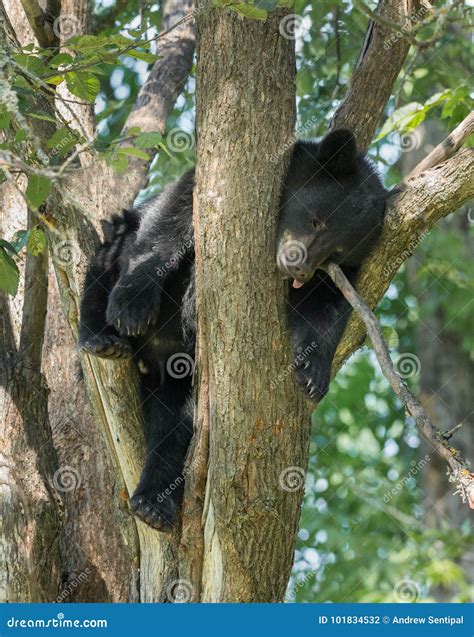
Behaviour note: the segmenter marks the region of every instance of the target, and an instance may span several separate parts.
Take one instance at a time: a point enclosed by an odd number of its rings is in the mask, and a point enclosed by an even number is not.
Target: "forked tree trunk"
[[[206,421],[209,429],[209,463],[204,514],[204,544],[201,601],[238,602],[281,601],[289,578],[303,492],[310,422],[308,413],[288,371],[290,356],[284,316],[284,284],[276,275],[273,240],[281,185],[295,118],[295,66],[293,42],[281,36],[278,26],[285,13],[273,13],[267,22],[243,21],[230,12],[215,11],[198,15],[197,113],[198,165],[195,204],[197,311],[199,322],[198,369],[199,425]],[[299,476],[298,489],[291,480],[291,470]],[[277,164],[271,161],[276,153],[280,158]]]

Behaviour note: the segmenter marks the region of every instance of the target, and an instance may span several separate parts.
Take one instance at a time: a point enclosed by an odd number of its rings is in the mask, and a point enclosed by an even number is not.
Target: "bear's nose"
[[[293,268],[289,268],[294,277],[301,281],[305,281],[311,278],[311,272],[310,268],[303,265],[299,265]]]

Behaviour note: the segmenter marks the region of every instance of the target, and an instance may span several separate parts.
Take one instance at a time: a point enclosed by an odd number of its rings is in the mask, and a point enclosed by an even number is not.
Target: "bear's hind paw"
[[[129,343],[124,339],[118,336],[111,334],[98,334],[90,337],[79,342],[79,351],[102,358],[115,359],[125,358],[131,356],[131,351]]]
[[[170,532],[176,524],[178,517],[178,506],[171,498],[167,497],[159,501],[156,496],[150,499],[143,494],[134,494],[130,501],[130,508],[135,515],[144,522],[162,532]]]

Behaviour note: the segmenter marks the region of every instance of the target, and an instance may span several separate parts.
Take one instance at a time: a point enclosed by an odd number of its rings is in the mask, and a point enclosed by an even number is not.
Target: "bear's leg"
[[[93,355],[110,358],[118,358],[130,355],[130,347],[127,339],[121,336],[115,328],[107,323],[106,312],[110,294],[120,275],[123,256],[132,242],[137,223],[131,212],[124,211],[123,215],[117,215],[109,222],[103,222],[105,242],[99,246],[92,260],[86,275],[80,311],[79,338],[79,349]]]
[[[183,466],[185,457],[193,431],[193,414],[189,406],[192,401],[191,377],[180,379],[171,378],[166,371],[162,370],[160,382],[157,378],[143,377],[142,384],[142,394],[147,454],[146,462],[138,485],[131,499],[131,509],[135,515],[152,526],[162,531],[170,531],[177,521],[184,488]]]
[[[130,355],[130,347],[127,340],[121,336],[113,326],[107,324],[106,317],[106,311],[109,294],[116,279],[112,271],[104,270],[96,256],[96,262],[92,264],[86,276],[83,296],[81,306],[78,344],[80,351],[101,357],[110,358],[118,358]],[[104,250],[104,246],[100,246],[99,250]]]
[[[326,394],[329,387],[331,367],[337,346],[341,338],[351,312],[351,307],[333,283],[328,275],[317,270],[311,281],[297,290],[291,286],[287,305],[288,323],[292,338],[294,359],[293,366],[296,382],[312,401],[319,402]],[[344,272],[353,285],[356,280],[358,269],[344,267]]]

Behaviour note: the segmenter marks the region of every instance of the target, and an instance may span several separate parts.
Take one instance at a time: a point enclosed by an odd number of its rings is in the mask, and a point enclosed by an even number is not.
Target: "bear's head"
[[[325,261],[330,259],[342,265],[358,266],[371,249],[380,234],[383,222],[387,194],[371,162],[359,153],[353,133],[345,129],[337,129],[324,137],[321,142],[300,141],[296,143],[284,185],[277,229],[277,266],[285,277],[294,279],[293,287],[300,287],[311,279],[316,269]]]

